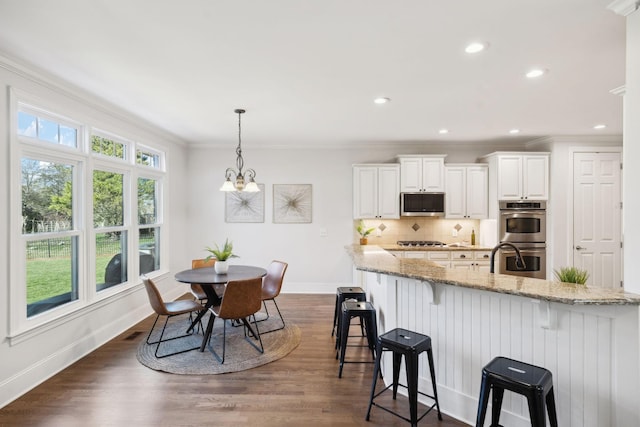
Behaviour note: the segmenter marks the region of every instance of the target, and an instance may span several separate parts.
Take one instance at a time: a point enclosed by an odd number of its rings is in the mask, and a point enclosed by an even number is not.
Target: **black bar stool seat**
[[[490,393],[493,389],[491,426],[498,426],[504,390],[508,390],[523,395],[527,398],[532,427],[546,427],[546,412],[548,412],[551,427],[558,427],[554,396],[552,374],[547,369],[504,357],[496,357],[483,368],[479,404],[476,423],[476,427],[483,427]]]
[[[337,287],[336,299],[332,332],[331,336],[336,335],[335,349],[338,350],[340,341],[339,335],[340,333],[340,324],[342,304],[343,302],[348,300],[359,301],[366,301],[366,292],[360,287]],[[363,326],[361,323],[361,332],[363,336],[365,335]]]
[[[342,303],[341,317],[339,323],[341,329],[338,335],[339,345],[336,357],[337,358],[339,353],[340,364],[339,369],[339,378],[341,378],[343,367],[345,363],[374,363],[371,361],[345,361],[345,355],[346,353],[349,330],[351,323],[351,319],[355,317],[359,317],[361,328],[363,326],[366,333],[367,345],[371,351],[373,360],[375,357],[375,345],[377,334],[377,329],[376,310],[370,302],[362,301],[364,302],[347,300]]]
[[[412,427],[436,407],[439,420],[442,420],[437,393],[431,338],[425,335],[400,328],[396,328],[380,336],[377,341],[376,348],[376,358],[369,404],[365,420],[369,420],[372,406],[376,406],[402,419],[411,423]],[[376,398],[393,386],[393,400],[397,397],[398,386],[407,388],[410,406],[410,419],[375,402]],[[380,374],[380,363],[383,351],[393,351],[393,382],[376,394],[375,392],[378,375]],[[431,380],[433,387],[433,395],[429,395],[418,390],[418,365],[419,353],[427,351]],[[419,418],[417,412],[418,408],[418,393],[435,401]],[[402,355],[405,359],[407,385],[399,384],[399,377]]]
[[[334,336],[334,333],[339,333],[339,328],[338,324],[339,320],[341,307],[343,302],[348,299],[352,299],[358,301],[366,301],[366,292],[360,287],[338,287],[336,294],[336,300],[334,314],[333,326],[331,335]]]

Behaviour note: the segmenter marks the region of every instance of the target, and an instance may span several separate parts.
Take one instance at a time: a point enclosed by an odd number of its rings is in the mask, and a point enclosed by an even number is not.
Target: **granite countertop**
[[[379,244],[378,247],[383,249],[387,251],[491,251],[492,248],[476,245],[462,246],[451,246],[447,245],[443,246],[402,246],[395,244]]]
[[[581,305],[640,305],[640,295],[626,292],[622,290],[592,287],[510,275],[486,273],[447,268],[423,259],[405,259],[397,258],[380,246],[372,245],[350,245],[346,247],[355,267],[359,270],[428,281],[439,284],[458,286],[475,289],[521,296],[552,302]]]

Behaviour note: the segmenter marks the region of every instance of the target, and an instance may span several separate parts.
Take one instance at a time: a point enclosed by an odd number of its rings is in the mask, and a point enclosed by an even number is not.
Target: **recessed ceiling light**
[[[445,128],[439,130],[439,134],[448,134],[449,132],[449,130],[447,129],[443,129]]]
[[[537,68],[539,69],[533,69],[526,73],[526,77],[529,78],[535,78],[539,77],[543,75],[547,72],[547,70]]]
[[[509,130],[509,133],[512,134],[516,134],[520,133],[520,130],[518,129],[513,129]]]
[[[379,97],[374,99],[374,103],[379,104],[385,104],[389,102],[390,102],[390,98],[384,97]]]
[[[477,42],[473,42],[466,46],[465,51],[466,53],[475,54],[473,53],[478,53],[484,50],[488,47],[488,43]]]
[[[604,124],[600,124],[596,125],[592,128],[598,130],[606,128],[606,125]]]

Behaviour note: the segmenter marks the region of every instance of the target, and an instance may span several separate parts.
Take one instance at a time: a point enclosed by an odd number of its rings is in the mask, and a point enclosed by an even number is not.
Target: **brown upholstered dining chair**
[[[161,343],[177,339],[184,338],[191,335],[191,333],[174,337],[163,339],[167,324],[170,318],[175,316],[199,311],[205,309],[202,305],[196,301],[192,300],[180,300],[169,302],[164,302],[159,291],[153,281],[144,275],[142,277],[145,288],[147,292],[150,304],[157,315],[152,327],[145,342],[149,345],[157,344],[154,355],[158,358],[162,358],[194,350],[200,348],[200,345],[190,348],[179,350],[168,354],[158,355]],[[158,340],[150,342],[150,339],[157,322],[160,316],[166,316],[164,324]]]
[[[207,295],[202,288],[200,284],[193,283],[190,290],[195,299],[200,301],[201,303],[207,299]],[[192,269],[196,269],[208,267],[213,267],[216,261],[215,257],[208,260],[204,259],[196,259],[192,260]]]
[[[219,306],[214,306],[209,309],[211,313],[205,336],[209,335],[209,349],[222,365],[225,359],[226,343],[226,320],[240,320],[244,323],[245,333],[245,339],[257,350],[261,353],[264,353],[264,349],[258,326],[255,320],[255,313],[259,311],[262,305],[261,298],[262,278],[254,278],[252,279],[231,281],[227,283],[223,299]],[[211,333],[216,317],[223,319],[223,333],[222,356],[218,355],[211,344]],[[246,328],[250,329],[250,332],[259,343],[259,347],[255,344],[247,334]],[[254,322],[250,323],[247,318],[254,317]],[[255,332],[253,331],[252,324],[255,328]]]
[[[267,269],[267,275],[263,278],[262,289],[262,299],[266,314],[267,314],[267,318],[259,321],[267,320],[269,317],[266,301],[271,301],[273,302],[280,318],[282,326],[262,333],[264,334],[280,330],[285,327],[285,322],[277,304],[275,298],[280,294],[284,278],[288,265],[287,263],[275,260],[270,263]]]

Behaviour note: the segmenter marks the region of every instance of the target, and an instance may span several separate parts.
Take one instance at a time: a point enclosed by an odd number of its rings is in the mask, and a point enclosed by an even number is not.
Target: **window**
[[[160,161],[160,155],[150,150],[145,150],[137,149],[136,152],[136,162],[141,165],[149,166],[155,168],[161,168]]]
[[[68,302],[78,299],[78,279],[76,266],[78,261],[78,235],[73,235],[73,220],[74,166],[69,164],[46,161],[25,157],[21,161],[22,231],[26,248],[26,282],[27,318]]]
[[[78,129],[71,125],[61,123],[56,120],[38,116],[34,113],[30,113],[25,111],[18,111],[18,135],[50,143],[76,148],[78,145]]]
[[[91,140],[91,149],[93,153],[104,155],[110,157],[126,160],[127,148],[127,144],[123,142],[115,141],[111,138],[103,137],[99,135],[92,135]]]
[[[160,225],[158,213],[158,204],[159,184],[157,180],[146,178],[138,178],[138,216],[139,236],[138,236],[140,255],[140,273],[144,273],[155,270],[159,267],[160,243]]]
[[[95,276],[96,289],[99,291],[122,283],[126,283],[128,279],[127,246],[127,240],[128,232],[124,222],[124,213],[125,175],[122,173],[93,169],[93,218],[95,234]]]
[[[12,251],[11,298],[11,331],[16,334],[33,328],[135,285],[138,274],[151,272],[160,269],[160,245],[162,233],[162,191],[164,154],[160,151],[103,131],[88,132],[89,126],[33,105],[28,105],[15,98],[16,112],[11,139],[13,156],[20,161],[15,170],[16,182],[19,175],[20,188],[12,188],[20,202],[11,215],[14,232],[12,239],[20,242],[12,247],[21,247],[22,251]]]

